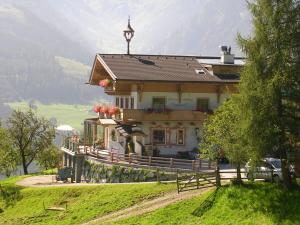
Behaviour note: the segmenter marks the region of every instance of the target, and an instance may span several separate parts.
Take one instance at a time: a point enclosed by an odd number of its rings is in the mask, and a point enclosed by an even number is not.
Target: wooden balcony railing
[[[152,112],[150,113],[144,110],[140,109],[122,109],[121,112],[121,120],[124,121],[204,121],[207,116],[208,115],[204,112],[189,110],[174,110],[166,112],[162,112],[158,113]]]

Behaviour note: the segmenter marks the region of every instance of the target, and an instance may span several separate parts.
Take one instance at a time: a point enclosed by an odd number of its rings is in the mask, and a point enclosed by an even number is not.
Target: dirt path
[[[141,184],[145,184],[145,182],[141,182],[121,183],[67,183],[57,182],[55,178],[55,175],[41,175],[39,176],[34,176],[28,177],[16,182],[16,185],[26,187],[34,187],[38,188],[49,187],[58,187],[77,186],[90,186],[109,185],[128,185],[128,184],[132,185]],[[164,183],[170,183],[173,181],[168,181],[166,182],[161,182]],[[155,182],[146,182],[149,183],[157,183]]]
[[[212,187],[208,187],[210,188],[205,188],[198,190],[189,191],[178,194],[177,192],[172,192],[168,193],[161,197],[151,200],[142,202],[135,205],[131,207],[115,212],[106,215],[95,219],[81,225],[101,224],[113,222],[131,217],[140,215],[151,212],[155,210],[177,202],[180,201],[192,198],[199,195],[204,192],[208,191],[208,190],[214,188]]]

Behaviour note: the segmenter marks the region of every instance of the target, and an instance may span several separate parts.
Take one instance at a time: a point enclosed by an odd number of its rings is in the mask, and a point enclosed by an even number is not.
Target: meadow
[[[57,125],[66,124],[70,125],[78,131],[84,130],[83,129],[83,123],[84,119],[98,116],[92,111],[93,105],[79,105],[57,104],[44,104],[37,102],[35,104],[37,114],[44,117],[48,119],[55,118],[57,121]],[[9,107],[13,109],[25,110],[29,108],[28,102],[23,101],[21,102],[16,102],[8,103]]]

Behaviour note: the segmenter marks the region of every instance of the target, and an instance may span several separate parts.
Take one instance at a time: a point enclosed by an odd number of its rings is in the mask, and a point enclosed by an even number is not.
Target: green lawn
[[[83,129],[83,125],[82,124],[84,120],[84,119],[98,116],[93,112],[91,111],[93,107],[93,105],[78,105],[56,104],[50,104],[48,105],[37,102],[36,104],[37,108],[37,113],[42,116],[46,117],[48,119],[55,117],[57,119],[57,123],[58,125],[65,124],[71,125],[73,127],[77,130],[79,131]],[[26,102],[14,102],[12,103],[8,103],[9,107],[13,109],[17,109],[24,110],[28,109],[28,103]]]
[[[287,224],[294,225],[300,224],[300,187],[290,192],[268,183],[256,183],[254,184],[248,184],[243,187],[223,187],[216,192],[212,191],[193,199],[180,202],[155,211],[151,213],[142,216],[134,217],[114,223],[115,224],[129,225],[133,224],[137,225],[141,224],[150,225],[155,224],[159,225],[164,224],[171,225],[192,225],[196,224],[207,225],[236,225],[283,225]]]
[[[131,206],[140,201],[160,195],[165,192],[175,189],[175,184],[154,184],[116,185],[92,186],[68,187],[31,188],[21,188],[14,185],[14,183],[21,178],[11,178],[1,182],[1,192],[0,207],[3,211],[0,215],[0,224],[14,224],[12,225],[22,224],[79,224],[85,221],[88,221],[98,216],[114,211]],[[68,210],[63,212],[47,211],[43,210],[43,202],[46,207],[57,206],[63,207],[67,203]]]

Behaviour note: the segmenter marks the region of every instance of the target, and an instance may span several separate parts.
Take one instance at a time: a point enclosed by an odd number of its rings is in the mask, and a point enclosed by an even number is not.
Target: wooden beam
[[[177,88],[178,98],[178,102],[181,103],[182,99],[182,84],[177,84]]]
[[[137,90],[139,97],[139,102],[141,102],[143,97],[143,84],[139,84],[137,88]]]

